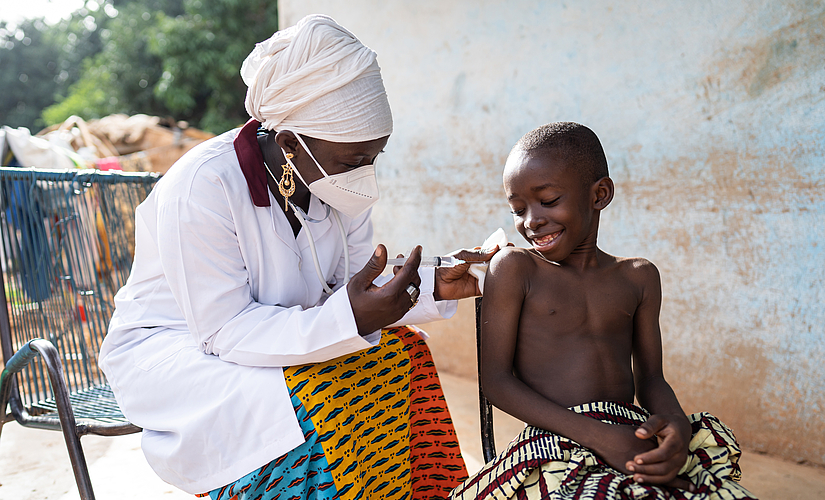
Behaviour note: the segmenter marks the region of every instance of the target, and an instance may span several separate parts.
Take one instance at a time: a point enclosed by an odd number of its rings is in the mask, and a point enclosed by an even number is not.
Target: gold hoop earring
[[[279,193],[283,196],[285,201],[284,210],[286,212],[288,208],[288,198],[294,194],[295,190],[295,186],[292,167],[289,162],[282,165],[283,172],[280,180],[278,184]],[[286,153],[286,159],[289,160],[295,156],[291,153]]]

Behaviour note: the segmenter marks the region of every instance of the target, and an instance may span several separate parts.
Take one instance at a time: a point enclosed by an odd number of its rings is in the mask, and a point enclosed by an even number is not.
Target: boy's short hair
[[[579,171],[583,181],[588,185],[604,177],[609,176],[607,161],[601,144],[595,133],[586,126],[573,122],[553,122],[539,127],[524,135],[516,144],[513,149],[523,151],[527,153],[535,152],[539,153],[553,151],[561,154],[565,160]]]

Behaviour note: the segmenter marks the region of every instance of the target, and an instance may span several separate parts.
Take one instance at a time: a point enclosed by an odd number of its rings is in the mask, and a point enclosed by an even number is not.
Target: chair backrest
[[[102,172],[93,170],[56,171],[0,167],[0,261],[2,268],[2,284],[0,308],[0,337],[4,361],[8,361],[16,350],[32,338],[44,338],[52,342],[60,353],[69,392],[85,390],[105,384],[105,379],[97,364],[98,352],[114,308],[113,296],[128,278],[134,251],[135,208],[148,195],[159,176],[153,173]],[[17,376],[18,398],[31,414],[37,415],[39,402],[53,397],[44,366],[38,358]]]

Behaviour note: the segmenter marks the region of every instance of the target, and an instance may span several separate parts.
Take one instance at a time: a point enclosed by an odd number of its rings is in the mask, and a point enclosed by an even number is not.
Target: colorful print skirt
[[[732,431],[714,416],[707,413],[699,413],[688,416],[692,429],[688,458],[679,476],[693,483],[697,487],[694,493],[674,488],[636,483],[631,477],[611,467],[588,449],[571,440],[530,425],[499,455],[453,491],[450,498],[459,499],[550,499],[554,500],[579,499],[663,500],[668,499],[706,500],[751,499],[755,497],[737,483],[742,475],[738,463],[741,452]],[[569,409],[607,423],[638,426],[646,421],[650,414],[643,409],[631,404],[612,402],[600,402],[577,406]]]
[[[442,499],[468,475],[433,361],[426,343],[412,327],[383,330],[380,344],[372,348],[327,362],[286,368],[284,373],[294,409],[306,440],[304,444],[233,483],[203,495],[215,500],[406,499]]]

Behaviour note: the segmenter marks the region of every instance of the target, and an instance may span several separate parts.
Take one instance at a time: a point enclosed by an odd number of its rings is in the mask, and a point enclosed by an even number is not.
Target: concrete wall
[[[712,411],[733,427],[744,446],[797,460],[825,464],[825,173],[825,8],[821,1],[701,0],[638,2],[628,0],[563,2],[470,0],[398,2],[355,0],[281,0],[281,26],[293,25],[305,13],[329,13],[378,52],[395,119],[395,131],[378,169],[383,198],[375,212],[376,242],[387,243],[391,252],[404,252],[420,242],[430,254],[478,244],[499,226],[521,245],[502,195],[500,173],[509,149],[522,134],[548,121],[571,120],[589,125],[601,137],[617,188],[616,199],[603,215],[599,246],[615,255],[647,257],[661,268],[664,292],[662,319],[666,373],[687,411]],[[467,302],[454,320],[427,326],[439,368],[475,376],[471,304]]]

